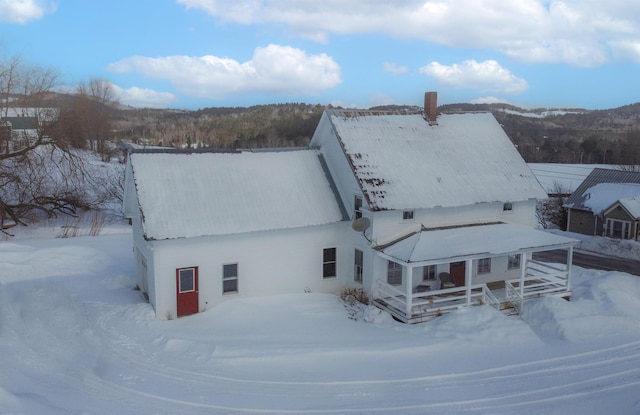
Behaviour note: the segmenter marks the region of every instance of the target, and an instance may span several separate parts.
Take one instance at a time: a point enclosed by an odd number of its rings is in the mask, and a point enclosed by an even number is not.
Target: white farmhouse
[[[426,93],[424,112],[382,112],[355,110],[326,110],[308,148],[259,151],[213,152],[134,151],[127,161],[124,212],[132,221],[139,286],[147,294],[159,318],[171,318],[203,311],[225,300],[237,297],[302,292],[336,292],[346,287],[362,288],[376,305],[387,310],[402,322],[420,322],[462,306],[481,304],[520,306],[525,299],[545,294],[569,297],[571,257],[575,240],[535,230],[535,201],[547,196],[491,113],[436,114],[436,93]],[[559,249],[566,251],[566,263],[552,266],[533,260],[533,253]]]

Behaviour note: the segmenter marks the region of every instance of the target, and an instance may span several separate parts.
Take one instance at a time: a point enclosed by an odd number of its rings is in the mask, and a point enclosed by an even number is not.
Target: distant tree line
[[[580,116],[581,122],[576,122],[574,113],[570,116],[555,116],[539,119],[533,119],[501,112],[493,112],[524,159],[529,162],[600,164],[632,165],[640,163],[640,105],[637,105],[634,117],[637,122],[605,123],[594,126],[593,121],[595,117],[594,112]]]
[[[191,112],[183,111],[153,110],[148,109],[120,111],[114,121],[116,140],[124,140],[144,144],[177,147],[230,149],[235,148],[257,148],[303,146],[308,145],[325,107],[320,105],[290,103],[255,106],[244,108],[209,108]]]
[[[323,111],[328,107],[298,103],[232,108],[208,108],[195,111],[136,109],[118,111],[114,118],[115,139],[162,146],[220,149],[301,146],[308,145]],[[523,109],[504,104],[479,105],[469,104],[454,104],[440,107],[440,111],[492,111],[526,162],[633,164],[640,164],[640,103],[604,111],[590,111],[574,109],[575,113],[568,113],[537,118],[522,116],[504,111],[525,112]],[[377,110],[416,111],[416,106],[393,106],[372,108]]]

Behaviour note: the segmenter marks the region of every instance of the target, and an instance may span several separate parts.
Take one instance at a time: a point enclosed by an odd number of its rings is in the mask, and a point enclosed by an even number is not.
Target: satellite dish
[[[355,231],[362,232],[366,231],[369,227],[370,225],[370,221],[367,217],[362,217],[357,219],[352,222],[352,229]]]

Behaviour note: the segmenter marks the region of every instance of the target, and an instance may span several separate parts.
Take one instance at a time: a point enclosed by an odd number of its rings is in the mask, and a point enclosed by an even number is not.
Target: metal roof
[[[546,193],[491,113],[464,113],[439,115],[435,124],[425,120],[421,113],[383,112],[356,110],[328,110],[327,114],[371,210],[381,210],[463,206],[479,203],[504,202],[547,198]]]
[[[583,210],[592,210],[585,205],[590,196],[588,190],[599,184],[614,183],[631,183],[640,184],[640,173],[627,171],[599,168],[595,168],[583,181],[565,202],[564,206],[569,208]],[[612,205],[617,199],[611,201]]]
[[[0,118],[0,121],[5,122],[10,122],[12,130],[34,130],[39,128],[37,117],[19,116],[15,117],[4,117]]]

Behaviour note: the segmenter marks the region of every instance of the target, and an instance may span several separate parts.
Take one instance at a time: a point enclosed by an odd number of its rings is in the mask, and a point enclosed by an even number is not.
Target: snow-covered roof
[[[505,255],[525,251],[535,251],[542,248],[546,249],[570,246],[578,243],[578,240],[542,231],[536,230],[521,225],[501,223],[422,231],[383,249],[382,252],[402,262],[409,263],[415,263],[433,261],[453,261],[471,257],[488,257]]]
[[[629,213],[629,214],[635,218],[640,218],[640,197],[635,197],[631,198],[623,198],[618,201]]]
[[[586,189],[583,195],[584,199],[583,203],[583,207],[591,211],[595,214],[599,214],[620,199],[632,199],[636,197],[640,197],[640,184],[630,183],[600,183],[590,188]]]
[[[142,216],[144,234],[147,239],[166,239],[227,234],[318,225],[336,222],[343,220],[343,210],[338,203],[332,184],[322,165],[319,152],[312,149],[294,151],[178,153],[174,152],[135,152],[129,155],[138,201]]]
[[[640,185],[640,173],[620,170],[611,169],[595,168],[584,180],[566,201],[564,206],[568,208],[584,210],[589,210],[596,214],[600,213],[619,199],[640,196],[640,193],[635,185]]]
[[[437,119],[437,124],[431,124],[419,113],[331,110],[327,113],[371,209],[376,210],[424,208],[440,206],[456,206],[499,201],[503,202],[547,198],[546,193],[491,113],[440,114]]]

